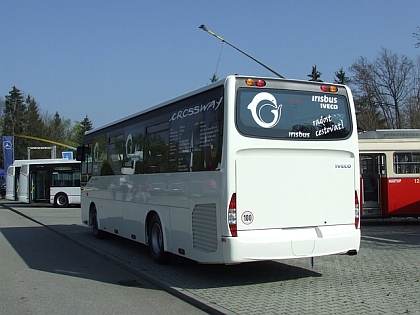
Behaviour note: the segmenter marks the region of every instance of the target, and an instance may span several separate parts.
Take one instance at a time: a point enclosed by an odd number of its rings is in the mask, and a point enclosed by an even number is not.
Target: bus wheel
[[[60,208],[68,207],[68,199],[67,195],[63,193],[60,193],[56,195],[54,201],[54,205],[57,207],[62,207]]]
[[[104,232],[100,230],[98,224],[97,213],[96,208],[93,209],[92,218],[92,231],[95,238],[100,239],[104,238]]]
[[[150,253],[154,261],[159,264],[165,264],[169,262],[169,254],[164,251],[164,244],[162,226],[159,217],[155,214],[151,219],[149,224],[148,237],[148,241]]]

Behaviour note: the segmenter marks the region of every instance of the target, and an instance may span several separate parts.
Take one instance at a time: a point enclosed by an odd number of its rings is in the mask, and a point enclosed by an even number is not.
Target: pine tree
[[[5,98],[5,103],[3,116],[4,120],[3,129],[3,135],[16,135],[25,133],[26,125],[26,116],[27,110],[21,91],[14,86],[9,93]],[[27,155],[27,145],[28,141],[24,138],[14,137],[14,155],[15,159],[25,159]]]
[[[323,82],[320,78],[322,74],[322,73],[317,70],[316,66],[315,64],[312,68],[312,69],[311,73],[307,75],[310,79],[309,81],[319,82]]]
[[[42,138],[42,134],[44,129],[44,123],[39,113],[39,107],[34,98],[28,95],[25,100],[25,104],[27,109],[26,116],[26,124],[24,134],[27,135]],[[31,153],[31,158],[44,158],[46,157],[46,153],[42,151],[37,150]],[[31,146],[38,147],[45,147],[47,143],[43,142],[34,140],[27,141]]]
[[[350,78],[348,77],[346,77],[345,71],[341,67],[340,70],[335,72],[335,79],[334,79],[337,83],[347,85],[350,83]]]
[[[76,146],[81,146],[83,142],[84,133],[94,128],[93,127],[91,120],[88,118],[87,114],[84,119],[80,122],[76,121],[72,131],[72,143]]]
[[[63,143],[64,141],[65,143],[65,129],[63,125],[63,122],[58,112],[56,112],[53,119],[51,126],[51,140],[52,140]]]

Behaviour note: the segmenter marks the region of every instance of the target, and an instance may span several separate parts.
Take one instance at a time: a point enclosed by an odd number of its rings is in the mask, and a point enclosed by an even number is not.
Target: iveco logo
[[[335,168],[341,168],[339,169],[344,168],[350,168],[352,167],[351,164],[335,164]]]

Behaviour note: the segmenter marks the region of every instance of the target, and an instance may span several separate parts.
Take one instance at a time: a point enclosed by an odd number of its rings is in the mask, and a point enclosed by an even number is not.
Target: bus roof
[[[392,139],[415,138],[420,138],[420,129],[382,129],[374,131],[362,132],[358,134],[359,139]]]
[[[12,165],[13,166],[19,166],[25,164],[32,164],[51,163],[69,162],[73,161],[66,158],[59,158],[57,159],[38,159],[20,160],[15,160]]]
[[[140,115],[157,109],[169,104],[188,97],[211,89],[224,84],[224,83],[227,78],[220,80],[203,87],[197,89],[190,92],[171,99],[140,111],[112,122],[85,132],[85,135],[93,133],[106,128],[117,124],[121,122],[129,120],[136,117]]]
[[[112,126],[117,125],[122,122],[127,121],[136,117],[143,114],[156,110],[167,105],[189,97],[205,91],[210,90],[219,86],[224,85],[227,80],[231,77],[240,78],[254,78],[275,80],[279,80],[293,82],[302,82],[306,84],[310,83],[311,84],[331,84],[333,83],[321,82],[313,82],[305,80],[290,79],[269,77],[264,76],[240,75],[236,74],[234,75],[230,75],[220,80],[205,86],[166,101],[151,107],[145,109],[109,123],[104,125],[100,127],[95,128],[85,132],[85,135],[89,135]],[[334,85],[343,85],[334,83]]]

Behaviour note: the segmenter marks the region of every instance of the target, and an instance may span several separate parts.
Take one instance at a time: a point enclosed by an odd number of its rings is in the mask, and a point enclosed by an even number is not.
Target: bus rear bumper
[[[355,229],[353,225],[338,225],[336,226],[326,226],[320,227],[260,230],[238,231],[238,237],[229,237],[225,238],[223,252],[225,263],[232,263],[256,261],[267,260],[274,260],[321,256],[337,254],[344,254],[355,255],[359,251],[361,234],[360,229]]]

